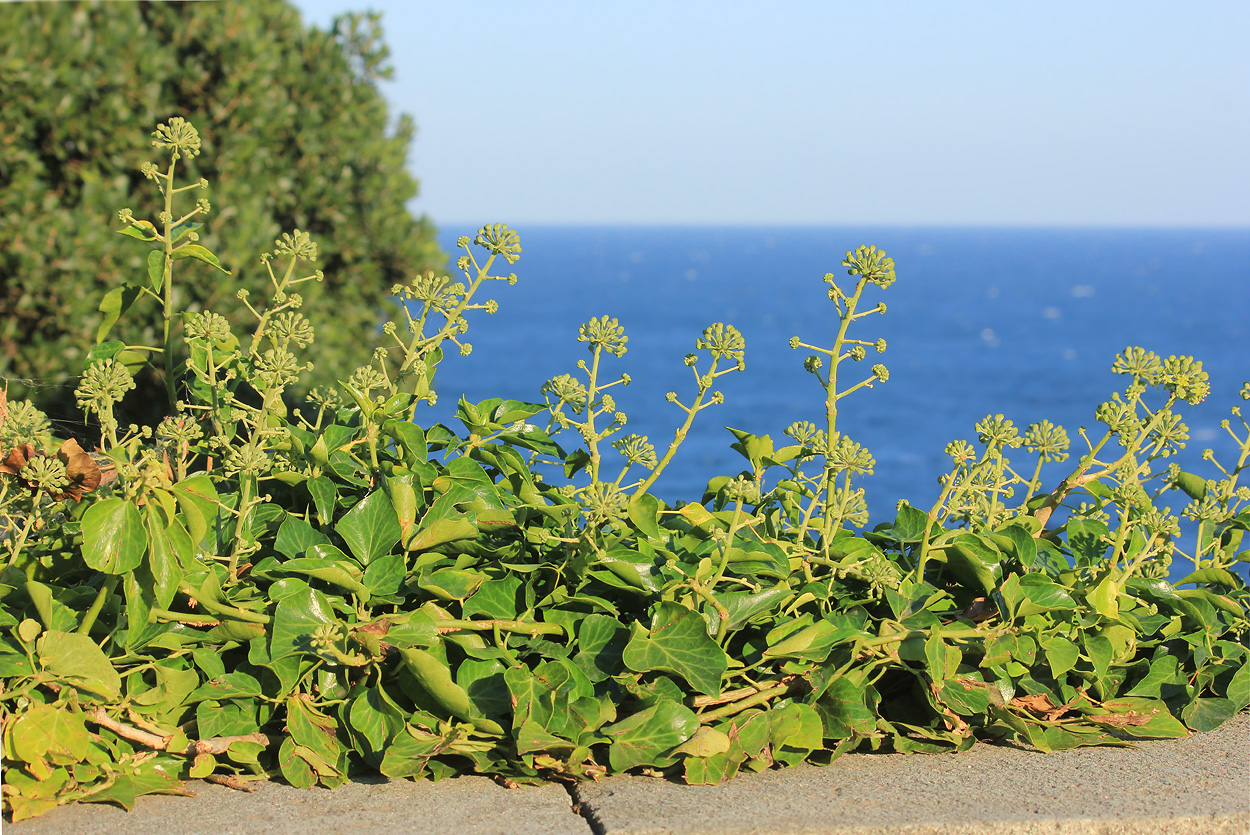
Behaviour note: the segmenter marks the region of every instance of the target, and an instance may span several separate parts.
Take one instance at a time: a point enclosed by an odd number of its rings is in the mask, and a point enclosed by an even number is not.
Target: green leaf
[[[1174,481],[1175,485],[1188,495],[1192,499],[1196,501],[1200,501],[1206,497],[1206,480],[1199,476],[1192,473],[1180,471]]]
[[[1180,672],[1177,656],[1164,653],[1152,659],[1147,674],[1124,695],[1154,698],[1169,698],[1183,691],[1186,676]],[[1169,689],[1169,693],[1162,692],[1165,687]]]
[[[279,600],[272,619],[272,630],[269,637],[269,658],[275,661],[285,656],[297,653],[317,654],[311,640],[319,627],[335,624],[337,620],[329,601],[321,592],[311,588],[306,588]]]
[[[134,220],[124,229],[118,231],[119,234],[147,242],[151,242],[157,240],[159,236],[157,229],[151,222],[144,220]]]
[[[235,671],[220,675],[205,682],[188,695],[187,701],[193,702],[208,699],[219,701],[229,699],[253,699],[261,696],[264,692],[259,681],[253,676],[241,671]]]
[[[1000,591],[1014,619],[1043,612],[1076,608],[1076,603],[1063,587],[1055,583],[1045,575],[1029,573],[1022,575],[1013,575],[1003,583]]]
[[[164,515],[151,503],[146,506],[146,525],[149,542],[148,565],[154,584],[152,589],[154,605],[159,608],[168,609],[184,575],[184,564],[193,564],[195,560],[195,551],[190,535],[177,519],[168,525],[164,525]]]
[[[383,756],[387,742],[404,729],[405,723],[403,714],[386,695],[379,685],[366,690],[353,700],[348,711],[348,723],[369,744],[368,752],[377,757]]]
[[[1095,610],[1104,617],[1113,620],[1119,620],[1119,610],[1118,603],[1120,595],[1119,584],[1112,579],[1111,575],[1107,575],[1086,595],[1086,599]]]
[[[907,504],[902,504],[896,512],[896,518],[891,526],[878,526],[877,530],[865,535],[867,539],[875,540],[884,538],[904,544],[919,543],[923,537],[925,529],[929,522],[928,514]]]
[[[115,496],[95,502],[88,508],[82,519],[83,545],[83,559],[90,568],[108,574],[120,575],[134,569],[141,563],[147,550],[147,538],[140,511],[130,502]]]
[[[700,614],[675,603],[661,602],[656,607],[650,631],[636,628],[622,655],[625,665],[636,672],[660,671],[671,672],[685,678],[698,692],[718,697],[721,690],[721,679],[728,667],[729,659],[719,645],[708,636],[706,624]]]
[[[764,459],[772,456],[774,451],[773,441],[770,436],[757,436],[744,431],[726,427],[735,437],[738,441],[730,446],[752,463],[755,469],[763,468]]]
[[[422,521],[417,531],[407,545],[408,550],[424,551],[452,541],[475,538],[479,531],[470,516],[458,513],[453,517],[436,517],[434,511],[442,500],[440,499]]]
[[[1048,665],[1055,679],[1061,681],[1063,675],[1074,667],[1080,655],[1079,648],[1071,641],[1062,637],[1056,636],[1047,639],[1040,644]]]
[[[963,533],[956,536],[946,548],[948,570],[963,582],[969,585],[978,585],[988,594],[993,594],[1001,577],[1001,552],[992,541],[981,535],[970,533]]]
[[[80,691],[105,702],[114,702],[119,699],[121,690],[121,679],[115,668],[97,644],[86,635],[50,630],[45,632],[37,641],[37,654],[44,671],[56,679],[69,684]]]
[[[1080,564],[1087,565],[1097,563],[1104,555],[1108,546],[1104,538],[1110,533],[1106,524],[1098,520],[1083,518],[1070,519],[1065,527],[1069,548],[1081,560]]]
[[[286,700],[287,728],[291,741],[315,755],[315,759],[303,751],[297,754],[309,763],[322,783],[329,787],[345,782],[346,778],[340,767],[345,765],[345,753],[336,735],[337,725],[332,718],[315,709],[309,700],[297,697],[291,697]]]
[[[429,455],[424,431],[418,426],[408,421],[389,421],[383,426],[383,430],[395,443],[401,458],[405,464],[410,467],[418,463],[423,463],[428,460]]]
[[[314,528],[300,517],[288,513],[280,526],[273,546],[275,551],[284,556],[292,558],[303,556],[314,545],[331,543],[329,537]]]
[[[1244,709],[1250,703],[1250,664],[1245,663],[1244,657],[1243,662],[1238,668],[1229,682],[1226,695],[1237,711]]]
[[[127,312],[142,292],[140,287],[132,285],[123,285],[107,292],[97,308],[103,316],[102,320],[97,329],[96,338],[97,343],[103,342],[113,327],[123,314]]]
[[[47,705],[34,704],[16,716],[9,731],[9,743],[15,756],[24,762],[33,763],[46,759],[55,765],[66,765],[83,760],[86,756],[90,737],[82,714]]]
[[[1163,701],[1145,698],[1122,697],[1100,703],[1100,708],[1110,711],[1110,715],[1091,714],[1087,718],[1095,723],[1107,725],[1113,729],[1134,737],[1165,738],[1177,738],[1190,736],[1190,732],[1170,711]]]
[[[770,632],[767,638],[770,644],[763,652],[764,658],[792,658],[823,662],[829,655],[835,645],[851,641],[858,637],[869,637],[863,630],[866,622],[866,616],[861,609],[859,612],[833,615],[801,628],[791,631],[788,624],[776,628]]]
[[[185,521],[185,526],[195,544],[201,543],[208,532],[210,525],[215,525],[220,504],[216,490],[208,474],[201,473],[181,480],[171,487],[171,491],[175,496]]]
[[[676,762],[676,756],[670,752],[691,738],[700,726],[698,718],[691,710],[673,701],[662,700],[620,721],[602,728],[601,732],[612,741],[609,751],[609,760],[614,771],[621,771],[638,766],[665,767]]]
[[[462,601],[472,596],[487,578],[485,574],[474,570],[445,568],[433,571],[423,575],[418,580],[417,585],[422,589],[430,592],[440,599],[450,601]]]
[[[598,614],[591,614],[583,619],[577,628],[577,639],[578,653],[572,658],[592,681],[603,681],[622,672],[622,655],[630,634],[628,628],[614,618]]]
[[[186,244],[174,250],[171,255],[173,260],[179,260],[190,258],[206,263],[220,271],[230,275],[230,271],[224,268],[216,256],[204,247],[197,244]]]
[[[516,619],[518,612],[517,595],[522,585],[522,578],[514,574],[505,574],[501,577],[489,576],[463,605],[463,617],[470,618],[478,615],[493,619],[507,620]]]
[[[784,765],[794,765],[804,760],[808,755],[822,747],[824,738],[824,728],[819,714],[811,705],[799,702],[792,702],[769,712],[771,728],[771,742],[774,759]]]
[[[164,252],[158,249],[154,249],[148,253],[146,262],[147,266],[147,272],[152,290],[158,293],[162,293],[164,288]]]
[[[328,525],[333,521],[334,511],[338,493],[337,486],[333,480],[327,476],[321,475],[309,479],[305,482],[305,486],[314,502],[319,522],[323,526]]]
[[[335,526],[335,530],[344,539],[352,553],[362,565],[367,565],[373,559],[389,552],[394,545],[399,542],[402,531],[395,512],[384,490],[375,490],[343,516]]]
[[[602,567],[624,583],[625,587],[657,595],[666,580],[656,566],[654,557],[629,548],[614,548],[599,556],[595,563],[596,567]],[[595,575],[618,587],[621,586],[602,576],[603,572],[595,571]]]
[[[1182,711],[1182,719],[1189,728],[1195,731],[1203,732],[1213,730],[1232,718],[1238,712],[1234,702],[1225,698],[1197,698]]]
[[[483,717],[480,711],[476,710],[466,690],[454,681],[446,662],[431,653],[415,648],[400,648],[399,652],[403,664],[432,699],[449,714],[453,717],[471,722],[480,730],[502,736],[503,728],[493,721]]]
[[[821,716],[826,736],[831,739],[843,739],[858,736],[868,736],[875,732],[877,716],[866,704],[866,685],[857,674],[835,678],[817,701],[815,706]]]
[[[293,573],[311,577],[344,589],[358,596],[363,604],[371,597],[371,590],[358,579],[361,575],[360,569],[355,567],[340,550],[331,545],[320,544],[312,547],[309,551],[309,556],[284,561],[273,571],[284,573]]]
[[[1216,567],[1207,567],[1190,573],[1172,585],[1177,586],[1190,584],[1221,585],[1231,588],[1239,588],[1240,584],[1232,573],[1224,569]]]
[[[375,595],[380,595],[384,596],[396,594],[399,590],[405,575],[406,570],[404,556],[397,554],[389,554],[377,558],[368,565],[364,573],[363,584]]]
[[[628,510],[629,517],[638,530],[650,538],[657,540],[662,539],[658,522],[660,507],[660,501],[648,493],[634,494],[629,501]]]

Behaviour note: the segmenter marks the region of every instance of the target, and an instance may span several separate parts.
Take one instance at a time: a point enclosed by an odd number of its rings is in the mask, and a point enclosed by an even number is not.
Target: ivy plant
[[[1201,362],[1128,347],[1111,366],[1127,385],[1093,411],[1101,431],[1074,434],[1043,419],[1023,429],[993,414],[946,448],[952,464],[928,510],[899,502],[895,518],[869,530],[861,480],[876,462],[838,423],[849,397],[889,381],[885,365],[860,365],[887,345],[859,331],[887,307],[875,298],[896,285],[895,262],[871,245],[847,252],[844,277],[825,275],[832,323],[823,337],[793,337],[820,391],[813,419],[786,427],[782,441],[734,428],[742,470],[710,475],[704,495],[670,505],[649,492],[702,413],[723,401],[716,380],[747,369],[744,337],[728,324],[712,323],[694,340],[691,389],[667,395],[678,411],[664,452],[628,427],[617,398],[631,379],[610,369],[628,343],[617,319],[596,316],[577,330],[588,356],[536,392],[539,402],[458,399],[455,428],[421,420],[447,350],[468,354],[470,324],[499,306],[483,296],[523,254],[517,232],[497,223],[461,239],[455,277],[423,272],[392,290],[404,303],[402,320],[382,326],[372,360],[337,385],[292,401],[318,337],[302,310],[301,286],[319,280],[317,243],[299,229],[283,235],[260,261],[271,285],[266,298],[239,297],[253,321],[241,330],[213,311],[179,311],[172,289],[188,269],[230,270],[195,234],[213,207],[184,204],[202,184],[178,185],[178,160],[197,154],[201,140],[191,124],[175,118],[153,134],[162,161],[143,167],[166,206],[153,221],[120,211],[118,231],[147,249],[147,270],[100,301],[104,318],[76,395],[97,436],[58,440],[36,409],[0,400],[0,738],[4,810],[16,821],[75,800],[122,804],[198,777],[234,786],[262,777],[333,788],[359,772],[414,779],[477,772],[510,784],[643,772],[700,784],[854,751],[957,752],[981,740],[1015,741],[1044,751],[1211,730],[1250,703],[1250,593],[1235,564],[1248,562],[1250,427],[1236,407],[1225,425],[1240,453],[1207,480],[1178,463],[1188,437],[1181,410],[1209,394]],[[155,426],[122,426],[118,411],[138,372],[159,368],[174,412]],[[109,340],[113,323],[148,311],[156,345]],[[1067,463],[1067,476],[1043,485],[1042,463]],[[1193,569],[1175,584],[1167,579],[1176,559]]]

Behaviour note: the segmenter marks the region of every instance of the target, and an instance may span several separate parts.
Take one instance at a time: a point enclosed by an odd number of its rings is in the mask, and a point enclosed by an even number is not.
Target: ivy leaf
[[[317,628],[338,622],[328,599],[321,592],[311,588],[304,589],[282,598],[278,603],[273,616],[271,632],[269,638],[269,648],[270,662],[295,653],[313,654],[312,637]]]
[[[662,700],[620,721],[602,728],[602,733],[613,741],[608,753],[613,771],[621,771],[638,766],[665,767],[674,763],[677,758],[670,751],[690,739],[700,726],[698,717],[685,706],[669,700]]]
[[[140,511],[130,502],[116,496],[93,503],[85,513],[82,520],[83,544],[83,559],[90,568],[108,574],[119,575],[131,571],[141,563],[147,550],[147,540]]]
[[[202,542],[208,531],[210,525],[216,522],[220,504],[217,493],[209,475],[203,473],[181,480],[172,486],[171,491],[176,498],[184,519],[186,528],[195,544]]]
[[[658,523],[660,504],[655,497],[647,493],[632,495],[628,505],[628,514],[635,527],[649,538],[660,541],[661,535]]]
[[[390,501],[385,492],[379,489],[372,492],[342,517],[335,526],[336,532],[342,537],[357,560],[363,565],[367,565],[374,558],[390,552],[391,548],[400,540],[402,530]]]
[[[108,334],[120,318],[135,303],[142,291],[140,287],[128,284],[117,287],[105,294],[98,307],[99,312],[104,315],[97,329],[96,338],[97,343],[104,342]]]
[[[330,543],[330,538],[299,517],[288,513],[280,526],[273,546],[275,551],[289,558],[294,558],[302,556],[314,545]]]
[[[121,678],[112,664],[97,644],[86,635],[50,630],[38,638],[37,652],[42,668],[57,680],[67,683],[79,690],[106,702],[115,702],[120,698]]]
[[[81,713],[75,713],[48,705],[35,704],[17,716],[9,731],[9,743],[14,756],[27,763],[35,763],[46,758],[55,765],[66,765],[83,760],[86,756],[90,737]]]
[[[175,260],[190,258],[204,262],[226,274],[230,274],[230,271],[224,268],[216,256],[203,246],[196,244],[186,244],[173,251],[171,257]]]
[[[728,667],[728,657],[718,644],[708,636],[706,624],[701,615],[678,604],[666,601],[657,604],[650,631],[636,627],[622,655],[625,665],[636,672],[661,671],[674,673],[686,679],[696,690],[707,695],[719,696],[721,689],[721,679]]]

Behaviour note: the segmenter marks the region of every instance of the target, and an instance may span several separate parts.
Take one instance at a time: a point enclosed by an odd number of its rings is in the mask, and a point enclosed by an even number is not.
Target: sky
[[[412,114],[419,128],[409,159],[422,191],[411,207],[442,224],[656,224],[1104,226],[1250,226],[1250,14],[1246,0],[1099,0],[1031,2],[841,2],[583,2],[424,2],[420,0],[293,0],[309,23],[325,28],[337,13],[380,10],[396,75],[381,86],[394,111]]]

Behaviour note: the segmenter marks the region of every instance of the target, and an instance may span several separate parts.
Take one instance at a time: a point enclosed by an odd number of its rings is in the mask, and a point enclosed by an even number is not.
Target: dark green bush
[[[269,292],[268,277],[257,259],[282,231],[298,227],[317,237],[325,282],[306,289],[310,318],[317,328],[319,360],[312,384],[342,379],[369,357],[360,335],[376,328],[391,285],[445,262],[428,219],[413,217],[405,206],[418,187],[404,167],[415,124],[405,115],[394,124],[375,81],[390,74],[379,23],[375,17],[346,16],[329,32],[304,27],[297,10],[284,0],[227,0],[205,3],[0,3],[0,325],[0,377],[10,378],[9,396],[29,395],[47,409],[66,404],[98,321],[96,308],[105,292],[145,273],[143,254],[111,231],[118,208],[154,219],[163,206],[139,170],[152,151],[149,139],[132,128],[181,115],[204,127],[202,153],[179,170],[180,177],[209,179],[213,187],[195,194],[223,207],[201,233],[201,243],[214,251],[229,239],[228,275],[202,264],[179,275],[176,305],[188,311],[210,308],[236,323],[247,321],[236,291]],[[130,344],[152,345],[161,338],[150,317],[124,319],[113,336]],[[159,381],[140,377],[140,389],[159,392]],[[127,403],[136,417],[144,396]]]

